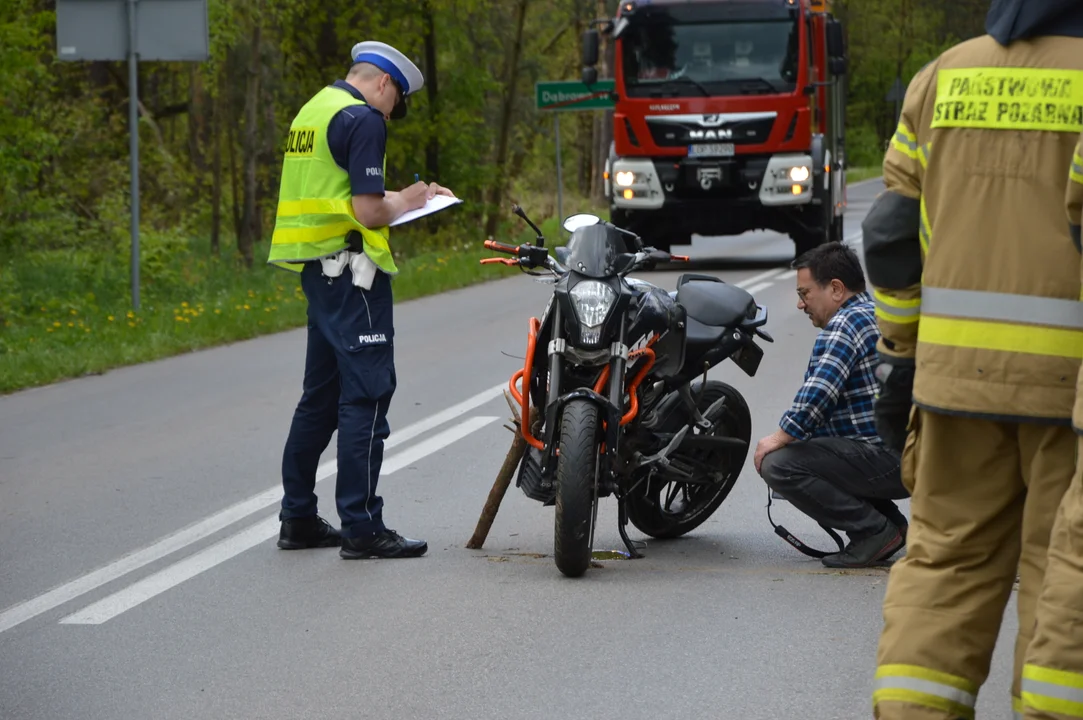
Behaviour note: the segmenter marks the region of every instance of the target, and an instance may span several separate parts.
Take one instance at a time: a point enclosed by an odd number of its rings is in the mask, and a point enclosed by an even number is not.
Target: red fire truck
[[[621,0],[616,17],[592,22],[613,40],[613,139],[605,169],[605,190],[614,223],[640,234],[648,244],[661,249],[691,242],[691,235],[737,235],[754,229],[768,229],[790,235],[799,253],[827,241],[842,239],[846,192],[844,141],[844,80],[847,64],[841,23],[831,15],[828,0]],[[589,89],[598,81],[599,31],[592,26],[583,34],[583,80]]]

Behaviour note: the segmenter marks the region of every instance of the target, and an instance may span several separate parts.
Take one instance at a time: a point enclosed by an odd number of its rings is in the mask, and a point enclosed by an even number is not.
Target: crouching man
[[[884,446],[876,431],[873,410],[878,384],[873,372],[877,364],[878,327],[858,256],[849,248],[837,242],[821,245],[795,260],[798,306],[819,330],[803,382],[790,409],[782,416],[778,430],[760,440],[754,456],[755,468],[771,489],[823,526],[846,532],[849,541],[843,551],[822,558],[823,565],[836,568],[866,567],[886,560],[904,546],[907,521],[892,500],[909,497],[901,481],[900,455]]]

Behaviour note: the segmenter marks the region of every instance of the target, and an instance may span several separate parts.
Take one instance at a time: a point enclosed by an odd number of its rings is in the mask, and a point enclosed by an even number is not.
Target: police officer
[[[1020,712],[1020,670],[1030,636],[1055,512],[1074,472],[1076,444],[1070,423],[1083,342],[1079,263],[1063,219],[1063,190],[1077,134],[1083,129],[1083,7],[1077,0],[993,0],[986,22],[987,34],[952,47],[917,73],[907,89],[900,121],[883,163],[886,191],[877,197],[863,226],[866,263],[881,329],[881,393],[876,410],[879,434],[902,451],[902,478],[912,497],[907,556],[892,567],[885,596],[874,692],[874,718],[973,719],[976,695],[986,678],[1006,603],[1019,574],[1019,623],[1012,689],[1015,712]]]
[[[1077,461],[1076,472],[1059,508],[1053,527],[1045,577],[1037,608],[1035,633],[1026,653],[1022,682],[1023,717],[1029,720],[1060,720],[1068,718],[1083,718],[1083,622],[1083,534],[1083,463]],[[1083,134],[1077,144],[1070,169],[1066,201],[1070,230],[1076,250],[1080,250],[1081,210],[1083,203]],[[1079,437],[1079,454],[1083,454],[1083,375],[1077,386],[1073,425]]]
[[[291,124],[286,144],[276,221],[268,262],[299,273],[308,305],[308,341],[302,393],[286,442],[282,465],[283,487],[279,548],[292,549],[339,546],[343,559],[417,557],[427,552],[426,542],[406,538],[383,525],[383,499],[376,494],[388,425],[387,410],[396,386],[391,276],[398,272],[389,247],[389,223],[408,210],[420,208],[435,194],[452,195],[439,185],[419,182],[395,193],[384,187],[386,120],[406,117],[406,97],[423,87],[423,75],[401,52],[381,42],[358,42],[351,54],[353,64],[346,78],[322,89],[302,107]],[[314,489],[318,462],[336,428],[338,433],[336,500],[342,533],[318,516]]]

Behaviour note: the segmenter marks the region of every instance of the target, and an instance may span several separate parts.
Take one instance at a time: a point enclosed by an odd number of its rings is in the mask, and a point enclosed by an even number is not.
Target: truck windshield
[[[633,15],[629,25],[621,35],[623,76],[627,94],[635,97],[692,96],[793,92],[796,86],[799,54],[799,25],[793,17],[722,19],[713,21],[683,22],[668,9],[658,8],[654,12]]]

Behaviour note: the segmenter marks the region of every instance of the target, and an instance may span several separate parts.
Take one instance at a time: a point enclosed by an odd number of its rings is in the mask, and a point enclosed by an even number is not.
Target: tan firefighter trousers
[[[1019,710],[1019,676],[1025,650],[1031,638],[1036,601],[1044,573],[1048,541],[1057,507],[1074,474],[1076,438],[1071,427],[1024,423],[1009,423],[939,414],[915,408],[902,462],[903,481],[912,496],[906,556],[891,568],[883,607],[884,625],[879,644],[874,694],[874,717],[883,720],[972,720],[978,690],[986,679],[1005,608],[1018,572],[1020,579],[1018,606],[1020,631],[1016,642],[1012,697]]]
[[[1033,639],[1026,653],[1022,684],[1022,700],[1027,720],[1055,720],[1083,718],[1083,464],[1080,464],[1058,510],[1051,537],[1047,571],[1037,606],[1037,622]],[[1078,450],[1083,451],[1083,437]]]

